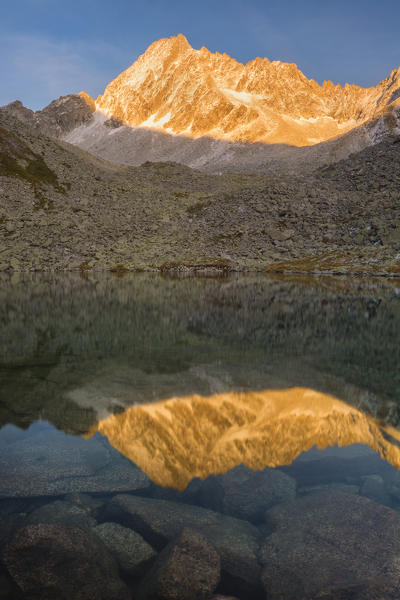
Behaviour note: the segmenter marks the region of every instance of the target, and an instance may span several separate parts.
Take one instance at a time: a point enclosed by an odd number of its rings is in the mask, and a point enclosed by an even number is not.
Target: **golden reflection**
[[[253,469],[259,469],[290,464],[300,453],[315,446],[320,449],[335,445],[346,446],[357,443],[368,445],[384,459],[398,468],[400,463],[399,433],[393,428],[384,426],[370,416],[330,395],[305,388],[295,388],[290,389],[224,393],[205,397],[196,395],[180,398],[174,398],[161,402],[130,407],[120,414],[109,416],[98,423],[88,436],[100,431],[115,448],[138,465],[157,484],[183,490],[194,477],[205,478],[209,475],[224,473],[242,463]]]

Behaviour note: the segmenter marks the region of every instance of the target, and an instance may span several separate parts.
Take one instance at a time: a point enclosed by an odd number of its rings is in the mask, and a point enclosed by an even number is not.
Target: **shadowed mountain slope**
[[[204,171],[214,173],[244,172],[265,175],[289,174],[300,175],[308,174],[326,164],[334,163],[366,148],[391,138],[399,134],[400,108],[393,108],[382,116],[375,118],[337,138],[310,146],[298,147],[282,143],[270,144],[255,142],[221,140],[208,136],[193,138],[163,132],[156,129],[128,126],[115,119],[109,119],[100,112],[95,113],[90,121],[72,130],[64,136],[65,140],[107,160],[122,164],[139,165],[146,161],[158,162],[173,161]]]
[[[400,145],[395,137],[372,147],[333,167],[306,177],[263,177],[236,174],[209,175],[175,163],[147,163],[139,167],[120,166],[100,159],[71,145],[50,138],[2,112],[0,116],[0,233],[1,237],[0,270],[75,269],[85,271],[93,269],[196,269],[355,272],[398,275],[400,246],[399,183]]]

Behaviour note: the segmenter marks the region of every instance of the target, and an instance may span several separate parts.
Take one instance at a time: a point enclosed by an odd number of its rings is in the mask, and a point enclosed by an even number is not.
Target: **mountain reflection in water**
[[[177,278],[154,275],[32,275],[0,275],[0,597],[7,600],[23,598],[118,600],[164,598],[179,588],[182,598],[211,598],[214,593],[246,600],[397,600],[400,575],[400,414],[400,299],[398,281],[339,278],[305,278],[249,276],[214,278]]]
[[[134,406],[100,421],[90,433],[101,432],[117,450],[133,461],[157,484],[183,490],[193,478],[198,477],[203,479],[212,474],[222,474],[241,464],[255,470],[288,465],[301,453],[315,447],[321,449],[336,445],[343,447],[358,443],[367,445],[395,467],[400,468],[400,433],[391,427],[381,424],[375,419],[331,396],[310,389],[294,388],[293,389],[221,394],[209,397],[194,396],[186,398],[177,398],[148,405]]]

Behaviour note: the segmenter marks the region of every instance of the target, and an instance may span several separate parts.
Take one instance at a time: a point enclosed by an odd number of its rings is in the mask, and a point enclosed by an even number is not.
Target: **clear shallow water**
[[[300,599],[335,598],[398,598],[400,571],[400,442],[399,423],[400,295],[397,281],[339,278],[268,278],[260,276],[216,278],[164,278],[157,275],[97,276],[3,275],[0,284],[0,598],[210,598],[214,592],[244,598]]]

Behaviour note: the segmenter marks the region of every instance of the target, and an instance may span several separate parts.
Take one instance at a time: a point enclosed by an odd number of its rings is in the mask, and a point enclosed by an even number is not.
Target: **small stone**
[[[9,233],[13,233],[16,229],[16,227],[14,223],[10,221],[6,221],[8,222],[5,225],[6,231]]]

